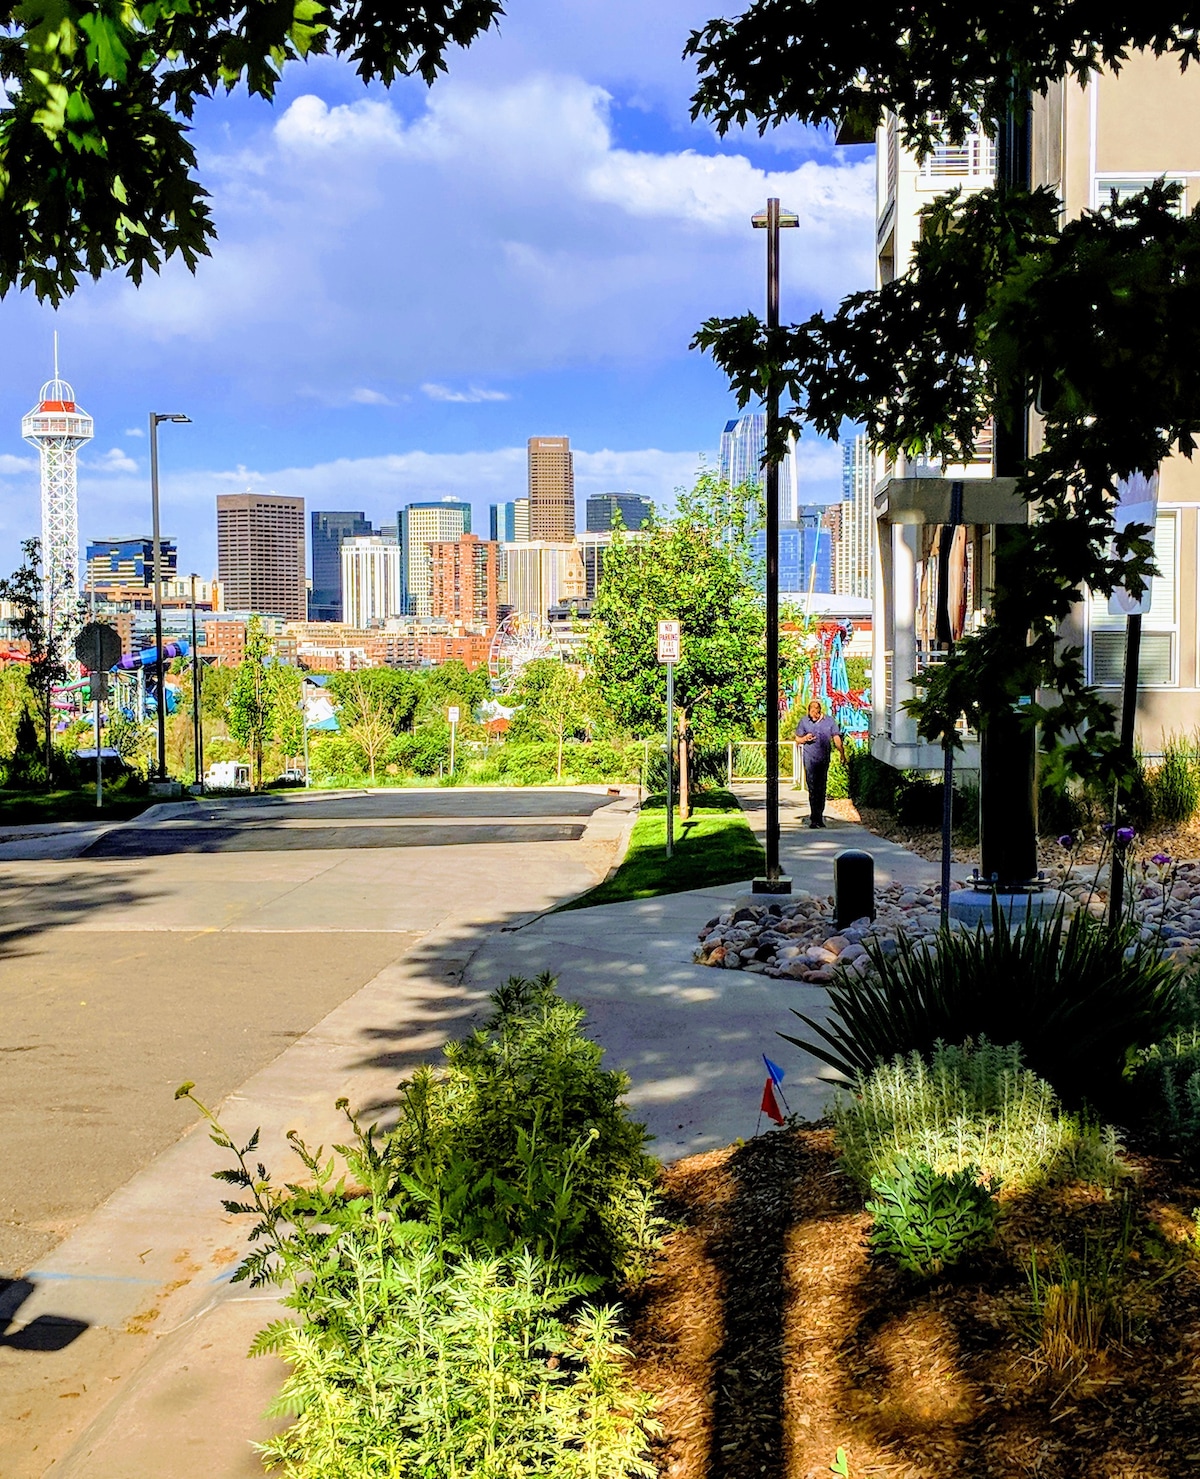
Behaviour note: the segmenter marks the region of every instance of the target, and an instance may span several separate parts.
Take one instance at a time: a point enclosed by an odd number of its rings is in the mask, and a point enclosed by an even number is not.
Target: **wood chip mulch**
[[[1157,1263],[1130,1297],[1138,1312],[1137,1331],[1121,1345],[1056,1372],[1039,1359],[1025,1273],[1031,1247],[1079,1246],[1085,1228],[1102,1232],[1114,1224],[1114,1200],[1095,1188],[1076,1187],[1005,1201],[999,1246],[966,1271],[924,1285],[867,1256],[864,1199],[836,1163],[831,1130],[819,1124],[770,1132],[742,1145],[691,1157],[664,1170],[664,1191],[676,1222],[652,1275],[628,1304],[639,1383],[657,1393],[665,1433],[654,1449],[664,1479],[810,1479],[828,1475],[839,1445],[847,1451],[852,1478],[931,1479],[1040,1476],[1044,1479],[1175,1479],[1200,1474],[1200,1259],[1185,1246],[1200,1188],[1187,1184],[1174,1163],[1135,1156],[1130,1194],[1149,1251],[1158,1246],[1172,1271],[1165,1280]]]

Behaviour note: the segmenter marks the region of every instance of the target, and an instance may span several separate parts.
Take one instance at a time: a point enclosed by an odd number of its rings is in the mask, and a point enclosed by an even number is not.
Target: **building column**
[[[894,628],[892,594],[893,586],[891,524],[886,521],[871,519],[871,558],[874,568],[872,616],[872,735],[883,738],[889,737],[891,730],[887,706],[887,654],[890,650]]]
[[[901,745],[916,745],[916,722],[901,706],[916,693],[913,681],[917,660],[916,621],[917,569],[920,525],[892,523],[892,599],[893,625],[892,646],[893,658],[892,681],[892,736],[895,743]]]

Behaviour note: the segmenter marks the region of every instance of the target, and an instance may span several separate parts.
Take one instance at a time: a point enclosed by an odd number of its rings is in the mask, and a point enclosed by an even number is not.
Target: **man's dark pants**
[[[805,774],[810,806],[810,825],[823,824],[826,798],[828,774],[830,761],[828,757],[824,759],[810,763],[805,759]]]

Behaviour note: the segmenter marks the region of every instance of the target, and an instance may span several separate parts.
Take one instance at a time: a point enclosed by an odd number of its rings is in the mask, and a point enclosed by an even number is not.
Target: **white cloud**
[[[312,93],[294,100],[266,133],[204,160],[222,240],[193,277],[174,265],[138,290],[116,279],[82,295],[71,307],[77,318],[157,345],[185,341],[195,374],[211,376],[257,402],[312,395],[330,405],[346,404],[345,386],[437,386],[471,404],[499,394],[478,387],[565,368],[649,366],[682,356],[698,323],[712,313],[741,312],[761,299],[762,238],[748,222],[768,194],[777,194],[801,214],[801,229],[788,233],[783,258],[784,313],[793,317],[871,280],[873,166],[808,161],[791,170],[763,170],[739,153],[628,150],[614,142],[608,93],[576,75],[532,75],[501,87],[448,78],[411,122],[390,102],[371,98],[334,106]]]
[[[351,392],[349,398],[351,402],[367,405],[389,405],[394,404],[384,393],[365,387],[358,387]]]
[[[138,427],[126,428],[123,434],[126,437],[144,438],[145,434],[144,430]]]
[[[88,458],[81,464],[85,467],[102,472],[118,473],[123,472],[137,472],[138,463],[129,457],[121,448],[113,448],[102,455]]]
[[[485,402],[500,402],[507,401],[512,398],[505,392],[472,386],[462,391],[456,391],[447,386],[427,381],[419,388],[431,400],[448,403],[471,404]]]
[[[39,467],[39,460],[34,457],[23,457],[10,454],[0,454],[0,476],[12,476],[26,474],[37,474]]]

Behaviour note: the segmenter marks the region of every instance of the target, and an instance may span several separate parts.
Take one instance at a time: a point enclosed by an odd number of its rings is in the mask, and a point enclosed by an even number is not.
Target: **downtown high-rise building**
[[[471,505],[451,498],[435,502],[412,503],[398,512],[403,614],[419,618],[429,618],[432,613],[432,562],[431,547],[434,543],[457,540],[461,535],[471,532]]]
[[[540,542],[569,542],[574,539],[576,530],[573,460],[568,437],[531,437],[528,442],[528,539]]]
[[[248,491],[242,494],[217,494],[217,546],[219,579],[224,589],[226,609],[278,616],[290,620],[305,620],[307,601],[305,507],[303,498]]]
[[[623,528],[633,531],[642,529],[653,516],[654,505],[652,500],[645,496],[628,493],[607,492],[589,495],[586,502],[586,531],[592,533],[611,532],[618,515]]]
[[[489,537],[491,541],[499,543],[515,542],[515,504],[511,501],[492,504],[489,509]]]
[[[874,591],[874,547],[873,460],[865,433],[861,433],[843,444],[843,490],[839,534],[835,547],[834,590],[840,594],[871,599]]]
[[[718,477],[732,488],[747,484],[764,486],[764,469],[762,464],[766,443],[766,415],[756,411],[728,421],[721,435],[718,453]],[[794,444],[779,466],[778,504],[780,518],[784,520],[795,519],[798,506],[798,470]]]
[[[826,505],[809,505],[798,508],[794,519],[781,520],[779,528],[779,589],[789,594],[826,594],[832,592],[832,545]],[[765,590],[766,531],[760,530],[751,538],[751,551],[758,563],[757,586]]]
[[[498,618],[499,545],[494,541],[483,541],[475,534],[465,533],[456,540],[434,542],[431,546],[432,583],[431,588],[431,614],[433,618],[494,631]]]
[[[343,618],[343,600],[341,546],[346,539],[371,535],[374,530],[362,511],[313,511],[311,515],[311,556],[312,578],[308,601],[308,620],[341,622]]]
[[[377,533],[344,538],[340,548],[343,621],[349,626],[360,630],[379,626],[402,613],[401,550],[395,542]]]

